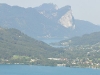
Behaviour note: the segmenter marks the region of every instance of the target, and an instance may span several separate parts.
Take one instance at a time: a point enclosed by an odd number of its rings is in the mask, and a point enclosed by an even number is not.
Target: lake
[[[83,68],[77,68],[63,67],[56,67],[44,66],[40,66],[26,65],[0,65],[0,75],[100,75],[100,70],[98,69]]]
[[[62,38],[50,38],[52,39],[48,38],[50,39],[44,39],[40,40],[48,44],[52,43],[59,42],[66,39]]]

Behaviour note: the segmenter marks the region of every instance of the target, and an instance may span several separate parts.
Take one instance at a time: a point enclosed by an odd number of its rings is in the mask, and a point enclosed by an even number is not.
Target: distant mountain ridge
[[[10,6],[6,4],[0,4],[0,11],[1,9],[0,13],[1,17],[0,15],[0,26],[3,27],[10,28],[14,28],[18,29],[23,32],[29,36],[33,37],[37,39],[48,38],[61,38],[68,37],[66,38],[73,37],[79,35],[79,36],[87,33],[91,33],[95,31],[99,31],[100,30],[100,26],[98,26],[89,22],[81,20],[76,20],[72,14],[71,6],[66,6],[59,9],[60,8],[56,7],[58,6],[50,3],[46,3],[48,4],[44,4],[38,7],[32,8],[24,8],[16,6]]]
[[[56,44],[69,46],[70,44],[70,46],[77,45],[81,46],[82,45],[88,45],[86,46],[91,45],[93,45],[100,44],[100,30],[99,32],[95,32],[90,34],[86,34],[80,37],[79,36],[71,38],[71,39],[60,41],[62,42],[56,43],[54,44]]]
[[[66,6],[59,9],[58,6],[51,3],[47,4],[45,3],[40,6],[35,8],[40,14],[42,14],[49,19],[56,22],[57,23],[58,23],[67,28],[72,26],[73,24],[73,19],[74,19],[72,14],[71,7],[72,6]]]

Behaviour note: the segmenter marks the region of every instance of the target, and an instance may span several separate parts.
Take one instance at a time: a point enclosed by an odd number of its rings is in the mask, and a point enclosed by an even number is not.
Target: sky
[[[44,3],[54,3],[55,4],[60,8],[67,5],[70,5],[72,9],[74,18],[77,19],[88,21],[89,21],[95,24],[100,25],[100,0],[0,0],[0,3],[4,3],[8,4],[12,6],[15,5],[27,8],[28,7],[36,7],[42,5]]]

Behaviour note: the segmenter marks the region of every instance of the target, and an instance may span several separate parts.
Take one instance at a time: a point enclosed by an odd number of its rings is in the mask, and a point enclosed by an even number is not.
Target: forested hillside
[[[42,65],[57,66],[57,64],[65,64],[65,66],[69,66],[88,67],[100,67],[100,64],[98,64],[100,61],[100,45],[99,36],[100,32],[98,32],[82,36],[77,38],[77,37],[70,39],[65,42],[63,42],[59,45],[63,45],[66,47],[58,48],[54,48],[41,41],[39,41],[29,37],[21,32],[15,29],[8,29],[0,28],[0,64],[27,64],[38,65]],[[82,43],[81,43],[77,40],[80,39],[83,41]],[[83,43],[84,41],[86,43]],[[94,43],[89,43],[92,42]],[[75,43],[76,41],[76,45]],[[93,40],[94,39],[96,40]]]
[[[63,43],[61,44],[67,43],[65,44],[76,45],[92,45],[100,42],[100,32],[93,32],[95,33],[87,34],[86,34],[80,37],[79,36],[71,38],[71,39],[64,40],[60,42],[60,44]]]
[[[26,62],[28,59],[28,61],[32,59],[43,59],[51,57],[58,57],[60,52],[61,54],[63,51],[59,49],[54,48],[41,41],[39,41],[29,37],[21,32],[15,29],[8,29],[0,28],[0,63],[4,63],[5,59],[6,60],[10,62],[16,62],[17,64],[18,60],[20,62]]]

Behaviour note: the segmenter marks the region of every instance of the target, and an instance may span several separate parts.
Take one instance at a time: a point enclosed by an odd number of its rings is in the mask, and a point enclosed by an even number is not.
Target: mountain
[[[10,60],[12,57],[17,55],[18,56],[24,56],[32,58],[30,59],[34,58],[38,58],[42,57],[40,58],[44,57],[42,58],[54,57],[58,56],[59,52],[61,53],[63,52],[60,52],[64,50],[57,49],[52,47],[41,41],[39,41],[29,37],[18,30],[14,29],[5,29],[0,27],[0,60],[3,59]]]
[[[0,13],[2,16],[0,18],[0,26],[8,28],[15,28],[20,30],[26,34],[32,37],[39,38],[37,37],[43,38],[41,37],[46,37],[48,38],[52,36],[53,37],[63,36],[66,34],[63,34],[60,32],[63,28],[63,32],[67,29],[65,28],[59,24],[56,23],[48,19],[42,15],[33,8],[27,8],[27,9],[15,6],[10,6],[5,4],[1,4],[0,6],[0,10],[2,10]],[[57,34],[61,34],[62,35],[57,35]]]
[[[79,20],[75,19],[73,15],[72,14],[71,6],[68,6],[68,5],[61,8],[58,8],[57,5],[50,3],[45,3],[39,6],[40,7],[30,8],[24,8],[16,6],[10,6],[6,4],[0,4],[0,11],[1,9],[0,13],[1,17],[0,15],[0,25],[1,27],[10,28],[15,28],[28,35],[29,36],[33,37],[37,39],[50,38],[63,38],[67,37],[65,38],[73,37],[79,35],[79,36],[84,34],[87,33],[91,33],[95,31],[99,31],[100,30],[100,26],[98,26],[87,21]]]
[[[0,26],[0,64],[25,64],[36,65],[53,66],[57,66],[57,64],[64,64],[68,67],[86,67],[90,67],[94,68],[96,64],[96,68],[100,68],[100,64],[97,63],[100,63],[100,32],[97,32],[90,34],[85,35],[81,37],[75,38],[77,38],[76,41],[72,39],[70,39],[70,42],[73,41],[72,43],[74,43],[74,47],[73,45],[70,45],[70,47],[58,48],[54,48],[48,45],[43,42],[39,41],[29,37],[28,36],[24,34],[20,31],[16,29],[10,28],[12,29],[2,28]],[[75,42],[77,43],[78,41],[79,46],[77,46],[76,47]],[[79,42],[80,40],[81,38],[82,43]],[[86,44],[89,43],[91,43],[90,44]],[[88,43],[83,43],[86,42]],[[92,43],[89,42],[94,42]]]
[[[67,66],[71,65],[69,66],[81,67],[79,66],[84,67],[94,68],[92,67],[96,68],[94,67],[99,68],[100,68],[100,64],[97,63],[100,63],[100,58],[99,60],[100,56],[100,30],[99,32],[95,32],[90,34],[86,34],[80,37],[81,36],[74,37],[70,39],[64,40],[57,43],[52,43],[51,45],[55,46],[59,46],[63,48],[65,51],[65,57],[67,58],[67,62],[66,60],[67,64],[66,64]]]
[[[87,34],[86,34],[80,37],[79,36],[71,38],[71,39],[60,41],[62,42],[60,42],[56,44],[63,45],[67,45],[65,46],[74,45],[80,45],[78,46],[87,45],[91,45],[100,44],[100,38],[99,40],[100,36],[100,32],[93,32],[95,33]]]
[[[66,6],[59,9],[58,6],[51,3],[46,4],[45,2],[44,4],[43,4],[40,6],[35,8],[40,14],[44,14],[43,15],[51,20],[56,22],[57,23],[58,23],[67,28],[72,26],[73,24],[73,19],[74,19],[72,14],[71,7],[72,6]]]

